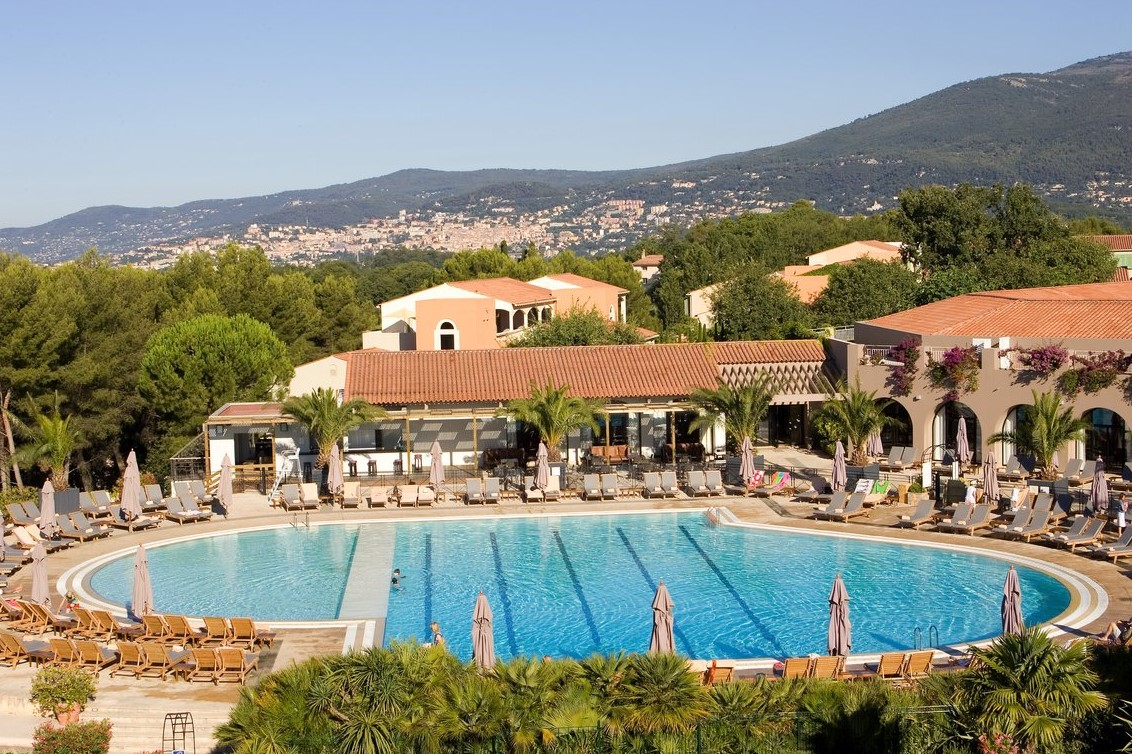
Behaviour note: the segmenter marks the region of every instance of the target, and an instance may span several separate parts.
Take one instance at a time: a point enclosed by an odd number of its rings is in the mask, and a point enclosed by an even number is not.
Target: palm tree
[[[282,411],[307,427],[318,448],[317,468],[325,467],[332,449],[350,431],[365,423],[387,415],[384,410],[358,398],[339,403],[338,391],[330,388],[318,388],[302,396],[291,396],[282,403]]]
[[[865,391],[857,380],[851,388],[842,380],[827,393],[827,401],[815,412],[814,421],[825,421],[837,437],[845,437],[851,450],[851,463],[858,466],[866,464],[868,459],[866,449],[869,436],[887,426],[897,426],[901,423],[896,419],[885,414],[885,410],[893,401],[886,399],[877,400],[877,391]]]
[[[1067,442],[1084,440],[1085,431],[1091,426],[1088,421],[1075,417],[1072,404],[1063,407],[1060,395],[1054,391],[1042,393],[1032,390],[1033,403],[1025,413],[1025,418],[1015,430],[993,434],[987,439],[987,443],[1012,442],[1020,452],[1032,455],[1036,463],[1042,467],[1044,476],[1048,479],[1056,479],[1056,472],[1053,468],[1052,458]]]
[[[712,427],[723,417],[726,434],[738,444],[747,439],[754,439],[760,422],[766,414],[778,386],[767,374],[760,374],[746,384],[735,387],[728,385],[720,378],[716,389],[700,388],[693,391],[690,398],[700,414],[691,422],[691,428],[697,430]]]
[[[1068,727],[1090,712],[1104,707],[1107,703],[1105,696],[1095,689],[1097,676],[1088,666],[1089,650],[1086,642],[1074,642],[1064,646],[1056,643],[1037,627],[1031,627],[1019,635],[1004,635],[986,648],[973,650],[975,661],[956,683],[956,705],[974,724],[977,731],[989,736],[1003,734],[1027,753],[1061,742]]]
[[[541,388],[532,383],[529,397],[510,401],[497,413],[509,416],[530,426],[538,432],[548,448],[548,459],[555,462],[561,459],[561,445],[569,431],[588,425],[595,432],[599,430],[598,417],[602,412],[601,402],[570,396],[568,385],[557,386],[548,378],[546,385]]]
[[[672,654],[658,654],[634,655],[629,660],[629,673],[618,695],[619,706],[623,706],[627,730],[647,737],[689,732],[700,719],[709,715],[707,696],[697,674],[689,671],[685,658]]]
[[[29,440],[17,452],[15,458],[17,462],[37,466],[43,471],[49,474],[54,488],[61,490],[69,487],[70,460],[76,446],[82,439],[81,433],[72,422],[73,416],[61,414],[59,397],[56,393],[51,414],[46,414],[35,406],[32,411],[33,424],[26,424],[13,414],[9,414],[18,432]]]

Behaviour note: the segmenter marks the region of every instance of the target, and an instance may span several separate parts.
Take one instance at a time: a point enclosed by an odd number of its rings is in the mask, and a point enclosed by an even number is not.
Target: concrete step
[[[110,754],[138,754],[162,750],[165,732],[165,712],[134,709],[125,709],[103,706],[96,703],[84,711],[83,720],[110,719],[113,724]],[[228,714],[210,711],[192,713],[194,735],[184,742],[186,754],[203,754],[212,750],[216,743],[213,733],[216,727],[226,722]]]

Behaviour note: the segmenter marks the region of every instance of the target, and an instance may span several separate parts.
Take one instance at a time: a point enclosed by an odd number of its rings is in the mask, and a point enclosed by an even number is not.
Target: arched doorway
[[[1086,431],[1085,446],[1085,458],[1090,460],[1103,457],[1106,470],[1120,472],[1128,458],[1127,451],[1129,444],[1127,424],[1119,414],[1109,409],[1097,408],[1086,412],[1082,418],[1092,426]]]
[[[906,409],[897,401],[890,401],[883,410],[885,416],[894,420],[899,423],[882,428],[881,435],[882,444],[887,453],[892,447],[910,447],[914,445],[911,417]]]
[[[1008,411],[1002,427],[1002,433],[1026,433],[1029,413],[1032,409],[1031,405],[1021,404],[1013,407]],[[1008,440],[1003,440],[1000,444],[1000,456],[999,461],[1004,464],[1013,456],[1017,456],[1026,464],[1027,468],[1032,468],[1032,458],[1023,451],[1020,451],[1016,443]]]
[[[956,439],[960,418],[965,420],[969,448],[972,453],[972,463],[977,464],[982,462],[983,435],[977,417],[969,407],[957,401],[950,401],[938,407],[933,422],[933,438],[932,459],[940,462],[949,451],[953,454],[956,448]]]

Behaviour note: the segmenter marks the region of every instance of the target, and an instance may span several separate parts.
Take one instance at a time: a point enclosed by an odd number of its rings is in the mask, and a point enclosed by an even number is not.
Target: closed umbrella
[[[756,471],[754,463],[753,446],[749,437],[744,437],[741,446],[740,478],[744,485],[749,485],[755,477]]]
[[[445,474],[442,451],[439,440],[434,440],[430,449],[431,460],[430,465],[429,482],[436,490],[445,483]]]
[[[59,530],[56,518],[54,491],[51,481],[47,480],[42,487],[40,497],[40,522],[39,527],[40,531],[44,537],[53,537]]]
[[[1019,579],[1016,571],[1012,565],[1008,572],[1004,586],[1001,608],[1001,616],[1004,635],[1020,635],[1024,629],[1021,600],[1021,591]]]
[[[333,496],[341,493],[344,486],[341,457],[337,443],[331,449],[328,460],[327,488],[329,493]]]
[[[998,500],[999,494],[999,490],[996,465],[992,453],[988,453],[984,461],[983,468],[983,480],[984,502],[993,504]]]
[[[828,653],[832,655],[847,656],[851,649],[851,624],[849,614],[849,599],[846,588],[840,574],[837,574],[829,597],[830,617],[827,638]]]
[[[234,472],[233,465],[229,455],[225,454],[222,460],[221,467],[221,472],[218,484],[217,495],[224,512],[226,518],[233,504],[234,492],[233,493]]]
[[[1051,469],[1046,470],[1056,474],[1060,468],[1059,453],[1055,452],[1051,455],[1050,463]],[[1050,478],[1054,478],[1052,475]]]
[[[124,473],[122,490],[120,494],[120,506],[128,521],[140,518],[143,514],[142,501],[144,493],[141,486],[140,474],[135,451],[131,450],[127,457],[126,468]]]
[[[549,481],[550,473],[548,461],[548,450],[546,444],[540,441],[537,453],[537,464],[534,485],[537,489],[544,490],[549,486]]]
[[[844,446],[839,438],[836,443],[831,474],[831,486],[834,491],[844,490],[848,480],[847,473],[845,451]]]
[[[673,602],[665,585],[662,580],[658,585],[652,605],[653,613],[653,624],[649,650],[650,654],[671,653],[675,652]]]
[[[478,596],[474,607],[472,631],[473,659],[476,666],[482,670],[488,670],[494,667],[496,659],[494,647],[493,624],[493,617],[491,609],[485,594],[481,591]]]
[[[1103,459],[1098,457],[1096,469],[1094,473],[1090,494],[1090,506],[1094,514],[1098,513],[1108,508],[1109,504],[1109,492],[1107,480],[1104,473]]]
[[[42,543],[37,542],[31,550],[31,602],[50,608],[50,592],[47,563],[47,555],[46,550]]]
[[[866,451],[868,455],[875,458],[884,456],[884,449],[882,440],[879,432],[874,432],[869,435]]]
[[[972,454],[969,445],[965,417],[959,416],[956,438],[956,451],[957,457],[961,465],[966,466],[970,464],[972,458]]]
[[[154,600],[151,580],[149,575],[147,555],[143,545],[139,545],[135,555],[132,598],[132,611],[135,616],[139,617],[154,613]]]

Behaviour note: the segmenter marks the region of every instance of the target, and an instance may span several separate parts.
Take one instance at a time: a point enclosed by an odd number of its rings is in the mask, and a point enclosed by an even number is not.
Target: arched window
[[[444,320],[439,323],[434,334],[434,346],[435,350],[458,350],[459,346],[459,333],[454,324],[450,321]]]
[[[549,322],[551,319],[551,307],[547,306],[542,309],[541,318],[542,322]]]
[[[525,324],[525,316],[524,312],[520,310],[516,310],[513,315],[513,329],[517,330],[523,328]]]

